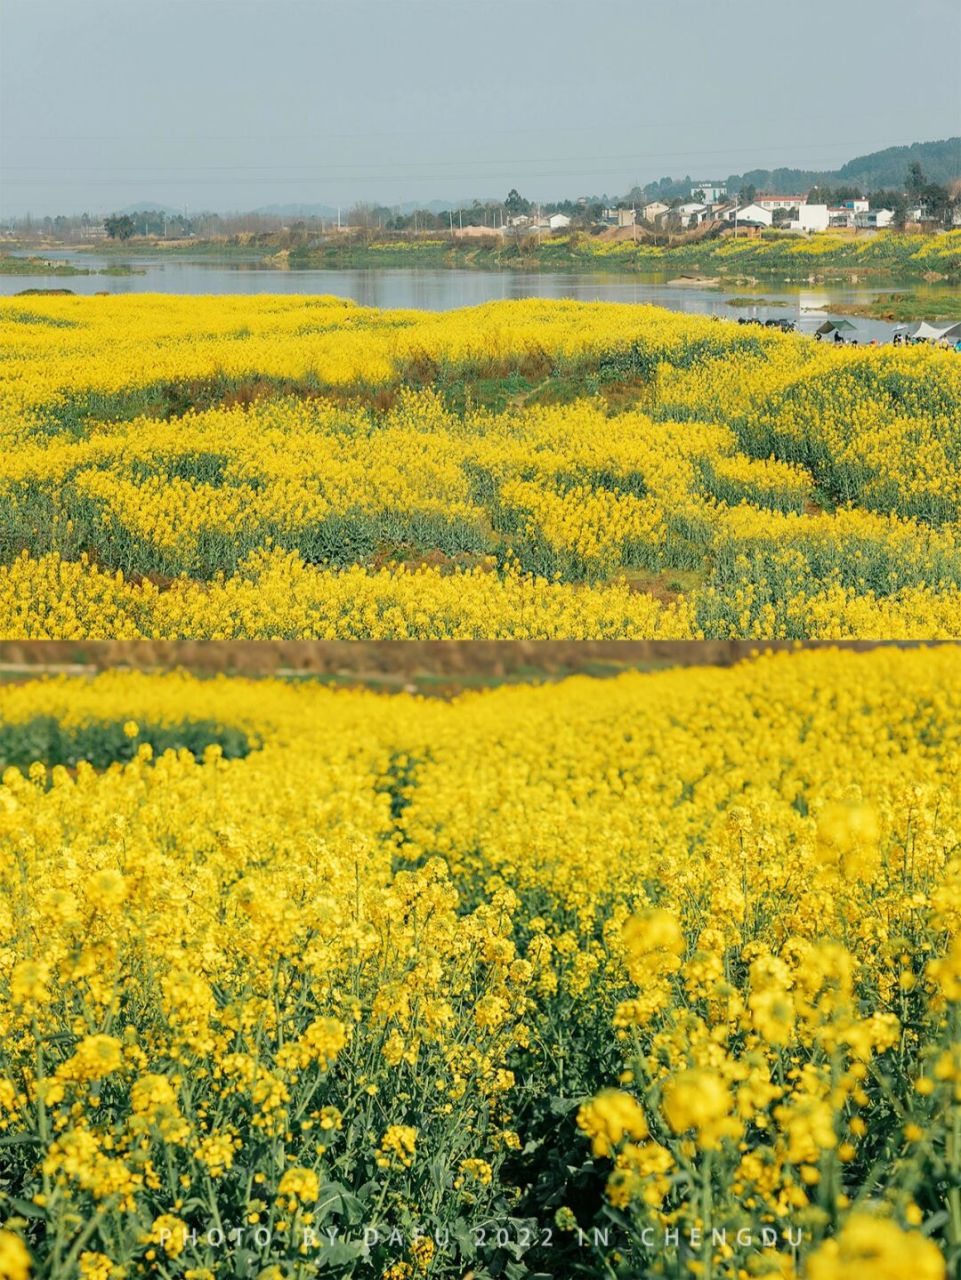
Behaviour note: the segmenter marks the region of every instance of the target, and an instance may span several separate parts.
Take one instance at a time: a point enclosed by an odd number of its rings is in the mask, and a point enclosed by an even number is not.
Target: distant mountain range
[[[741,174],[732,174],[726,179],[728,190],[734,192],[753,185],[756,189],[790,193],[805,193],[813,187],[855,186],[866,192],[883,189],[903,189],[910,165],[916,162],[920,164],[926,180],[946,186],[961,178],[961,136],[942,140],[892,147],[852,159],[835,171],[821,171],[787,168],[757,169]],[[690,176],[683,179],[665,178],[644,188],[645,194],[662,196],[688,194],[692,183]],[[701,181],[705,175],[699,174],[693,181]]]
[[[307,217],[336,218],[338,211],[336,207],[324,204],[273,204],[252,209],[252,213],[288,218]],[[434,200],[426,203],[411,201],[386,206],[404,215],[424,210],[439,214],[462,206],[456,202]],[[341,209],[344,214],[350,206],[345,204]]]
[[[123,215],[132,215],[157,212],[171,216],[181,215],[183,210],[158,202],[142,201],[127,206],[114,212]]]
[[[338,211],[336,206],[317,203],[290,203],[286,204],[274,204],[259,206],[249,211],[254,214],[259,215],[288,218],[317,217],[336,219]]]

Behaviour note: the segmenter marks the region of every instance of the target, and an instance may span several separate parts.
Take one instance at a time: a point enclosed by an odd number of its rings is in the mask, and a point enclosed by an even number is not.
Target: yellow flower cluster
[[[931,264],[946,270],[956,269],[961,257],[961,238],[956,230],[932,235],[884,231],[876,235],[855,238],[830,232],[799,236],[776,230],[766,232],[759,237],[747,236],[676,246],[669,248],[648,242],[616,241],[580,236],[576,242],[576,257],[584,259],[625,259],[640,269],[648,262],[659,265],[672,262],[684,265],[723,262],[728,259],[745,259],[760,271],[787,270],[805,266],[808,260],[828,260],[827,267],[877,264],[917,271],[918,265]],[[551,248],[570,247],[570,237],[545,238],[539,243],[539,249],[550,253]]]
[[[305,564],[298,554],[275,551],[252,554],[234,575],[204,583],[182,578],[163,590],[148,579],[133,583],[94,567],[85,556],[73,563],[53,553],[34,561],[22,555],[8,568],[0,567],[0,612],[4,620],[0,635],[10,638],[169,639],[189,638],[222,639],[559,639],[690,638],[690,611],[683,602],[662,606],[654,597],[618,581],[588,589],[522,574],[511,566],[500,576],[484,565],[451,575],[437,566],[369,569],[359,566],[336,572]]]
[[[736,666],[496,689],[444,701],[279,682],[110,673],[89,681],[60,678],[0,689],[0,746],[40,716],[70,728],[91,721],[147,726],[195,719],[236,728],[257,744],[246,756],[142,749],[125,763],[5,769],[0,789],[0,1093],[5,1189],[0,1258],[11,1274],[61,1275],[68,1256],[89,1276],[148,1274],[175,1258],[184,1275],[281,1274],[288,1258],[342,1275],[421,1267],[451,1280],[477,1264],[468,1242],[490,1221],[510,1220],[510,1245],[531,1272],[595,1267],[597,1274],[644,1275],[654,1249],[670,1274],[818,1276],[917,1275],[940,1280],[957,1249],[961,1105],[961,856],[961,649],[784,652]],[[558,1210],[572,1254],[542,1249],[544,1203]],[[590,1206],[604,1193],[620,1225],[608,1238]]]
[[[638,637],[957,636],[961,556],[961,363],[953,352],[923,348],[835,349],[802,338],[648,308],[529,300],[442,314],[378,311],[324,298],[16,298],[0,303],[0,334],[7,351],[0,386],[0,635],[7,637]]]

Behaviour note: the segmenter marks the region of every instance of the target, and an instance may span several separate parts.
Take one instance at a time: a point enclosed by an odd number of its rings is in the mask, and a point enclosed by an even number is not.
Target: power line
[[[195,185],[196,179],[162,176],[173,173],[233,173],[237,178],[207,177],[207,186],[234,185],[244,175],[274,175],[298,168],[297,177],[268,177],[272,185],[326,183],[342,175],[352,176],[353,180],[385,182],[408,181],[442,181],[480,177],[492,181],[497,177],[541,179],[547,178],[612,177],[609,170],[579,168],[545,169],[545,165],[615,164],[629,162],[635,165],[654,160],[687,159],[753,153],[756,147],[718,150],[629,153],[607,156],[417,162],[393,162],[389,164],[306,162],[324,170],[321,176],[312,176],[301,171],[301,163],[282,166],[235,165],[100,167],[59,171],[66,174],[129,174],[128,182],[162,181],[167,186]],[[4,183],[13,187],[63,185],[64,178],[7,177]],[[856,145],[875,145],[870,143],[831,142],[806,144],[784,150],[848,149]],[[84,177],[77,186],[115,186],[122,178]],[[0,167],[8,172],[32,169],[49,172],[55,165],[6,165]],[[465,173],[465,167],[474,166],[475,173]],[[477,172],[478,167],[493,172]]]
[[[480,159],[472,160],[462,158],[454,161],[391,161],[387,167],[412,169],[424,164],[434,168],[455,168],[470,166],[594,163],[683,158],[753,153],[758,149],[758,144],[742,147],[621,153],[610,155],[532,157]],[[279,166],[242,163],[235,164],[167,165],[150,164],[126,166],[98,165],[78,167],[77,172],[157,172],[174,170],[188,172],[235,171],[281,171],[309,164],[321,164],[332,170],[364,170],[381,166],[383,162],[367,162],[349,163],[306,159]],[[801,144],[779,143],[785,151],[836,149],[846,151],[859,146],[876,146],[889,139],[876,140],[842,141],[833,139]],[[5,164],[0,161],[0,170],[49,170],[52,164]],[[896,142],[889,146],[907,146],[911,144]]]
[[[36,165],[0,164],[0,171],[12,172],[35,171],[49,172],[52,167],[62,174],[138,174],[235,172],[240,173],[282,173],[294,170],[302,171],[304,165],[318,165],[328,172],[363,172],[384,167],[384,162],[362,163],[348,163],[308,160],[282,165],[258,165],[252,164],[99,166],[65,169],[55,165]],[[482,160],[389,162],[386,168],[416,171],[422,164],[434,169],[461,169],[466,166],[479,168],[502,167],[512,168],[562,164],[642,162],[646,160],[701,157],[723,154],[740,154],[736,149],[720,152],[688,152],[636,153],[605,156],[505,158]],[[847,144],[837,144],[839,149],[848,150]]]
[[[410,136],[421,137],[424,131],[421,125],[406,129],[335,132],[282,133],[174,134],[154,136],[153,142],[215,141],[260,141],[273,142],[285,140],[389,138]],[[491,127],[486,125],[481,129],[439,128],[431,124],[430,135],[462,138],[471,133],[487,135],[548,135],[552,137],[568,133],[597,135],[597,125],[580,126],[568,125]],[[0,131],[0,140],[80,142],[85,141],[131,141],[130,134],[97,134],[69,135],[60,133],[41,135]],[[688,117],[673,115],[663,120],[631,121],[631,130],[703,126],[703,115]],[[806,116],[808,124],[835,120],[834,114],[826,113],[819,116]]]

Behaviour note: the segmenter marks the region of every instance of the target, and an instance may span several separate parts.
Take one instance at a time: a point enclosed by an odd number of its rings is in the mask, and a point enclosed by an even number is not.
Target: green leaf
[[[344,1217],[348,1222],[355,1223],[363,1218],[363,1206],[360,1200],[343,1186],[336,1183],[322,1183],[319,1199],[313,1209],[314,1222],[318,1225],[333,1215]]]
[[[574,1109],[582,1105],[587,1099],[583,1097],[574,1099],[555,1096],[550,1099],[549,1108],[551,1113],[555,1115],[565,1115]]]
[[[331,1244],[318,1245],[317,1249],[310,1252],[310,1261],[320,1270],[332,1267],[344,1265],[363,1255],[365,1250],[363,1242],[359,1241],[339,1241]]]
[[[8,1202],[18,1213],[24,1217],[35,1219],[46,1219],[46,1210],[29,1201],[16,1197],[10,1197]]]

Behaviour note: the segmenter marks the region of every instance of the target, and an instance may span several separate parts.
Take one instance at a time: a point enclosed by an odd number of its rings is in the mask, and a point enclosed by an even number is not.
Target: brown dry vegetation
[[[792,642],[759,643],[733,640],[695,642],[673,641],[379,641],[126,641],[80,642],[38,641],[0,642],[0,675],[8,678],[37,671],[71,667],[78,670],[97,670],[112,667],[147,669],[181,667],[205,673],[232,672],[255,675],[316,674],[350,681],[405,685],[439,681],[448,686],[508,680],[550,678],[576,673],[609,674],[627,668],[649,668],[679,665],[730,665],[760,650],[799,647]],[[873,642],[849,642],[839,647],[862,649],[874,647]]]

